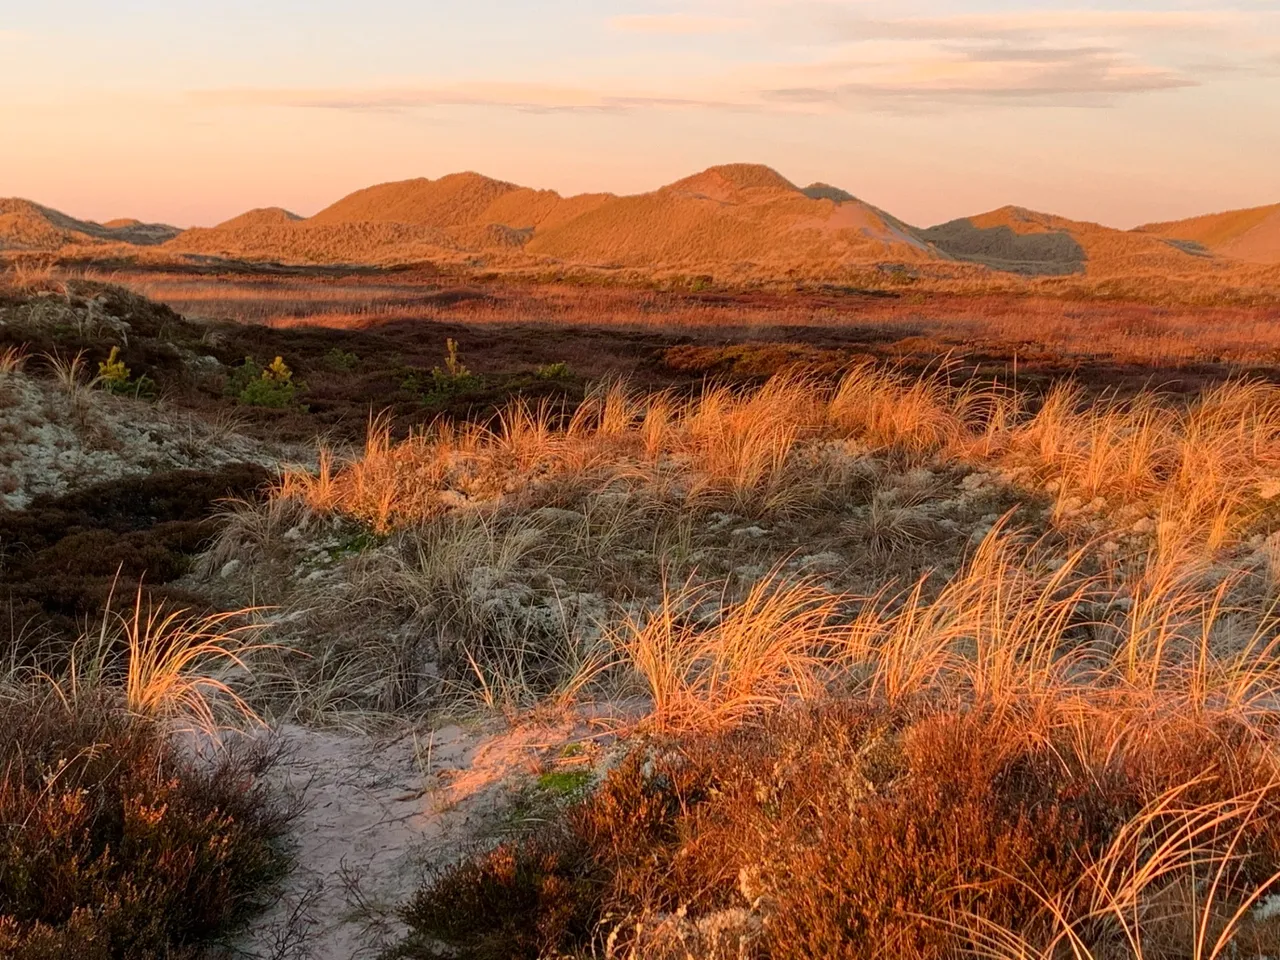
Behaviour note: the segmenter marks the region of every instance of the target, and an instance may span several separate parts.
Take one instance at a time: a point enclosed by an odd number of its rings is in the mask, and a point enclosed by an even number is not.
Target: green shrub
[[[105,700],[84,697],[68,702],[50,694],[42,699],[0,702],[0,722],[6,731],[0,752],[0,955],[15,960],[118,960],[198,957],[200,943],[219,935],[262,904],[289,864],[279,845],[289,815],[270,801],[259,778],[271,759],[262,751],[228,751],[206,765],[186,757],[155,723],[127,715]]]
[[[433,367],[427,380],[419,370],[409,370],[401,382],[402,389],[419,396],[425,403],[439,403],[483,389],[485,384],[482,378],[471,373],[460,358],[458,344],[453,338],[446,340],[447,352],[444,367]]]
[[[113,346],[107,360],[99,363],[97,382],[104,390],[119,395],[129,395],[142,398],[155,397],[157,390],[155,382],[150,378],[144,375],[136,379],[132,378],[130,370],[120,358],[118,346]]]
[[[556,362],[539,366],[535,372],[535,376],[540,379],[549,380],[556,380],[567,379],[570,375],[570,371],[567,363],[563,362]]]
[[[333,369],[346,372],[352,371],[358,366],[360,359],[358,355],[353,352],[345,351],[338,347],[334,347],[326,353],[323,359],[325,365]]]
[[[266,408],[283,409],[292,406],[296,399],[296,394],[301,385],[294,381],[292,371],[278,355],[267,368],[260,367],[252,357],[246,357],[241,367],[234,368],[228,382],[228,392],[242,405]]]

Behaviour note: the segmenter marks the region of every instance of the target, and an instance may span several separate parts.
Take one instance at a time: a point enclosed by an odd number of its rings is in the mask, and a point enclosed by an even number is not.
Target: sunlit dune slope
[[[1140,232],[1156,235],[1211,254],[1254,263],[1271,264],[1280,263],[1280,204],[1207,215],[1180,221],[1151,224],[1138,228]]]
[[[528,252],[567,261],[631,267],[660,266],[706,267],[742,263],[784,269],[822,269],[843,263],[916,262],[937,259],[941,255],[914,230],[882,211],[831,188],[816,184],[817,197],[810,195],[765,166],[729,165],[710,169],[647,194],[615,198],[559,226],[535,233],[527,248]]]
[[[69,245],[92,245],[110,243],[123,243],[137,245],[156,245],[171,239],[180,233],[178,228],[162,224],[149,224],[133,219],[115,219],[104,224],[76,219],[51,208],[20,198],[0,198],[0,250],[55,251]]]

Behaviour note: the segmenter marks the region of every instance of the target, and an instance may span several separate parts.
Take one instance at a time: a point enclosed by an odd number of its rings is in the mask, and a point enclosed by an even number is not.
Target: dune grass
[[[558,484],[660,486],[677,490],[690,508],[728,509],[747,517],[819,509],[843,488],[841,443],[910,463],[935,461],[1026,470],[1039,489],[1052,495],[1064,520],[1090,502],[1148,512],[1166,536],[1197,538],[1212,551],[1234,540],[1263,506],[1261,492],[1280,463],[1280,389],[1260,381],[1240,380],[1220,385],[1186,405],[1146,393],[1127,401],[1105,398],[1086,402],[1070,383],[1056,388],[1039,402],[1003,387],[950,386],[944,371],[917,379],[865,364],[850,371],[833,387],[798,377],[778,377],[755,391],[713,387],[686,401],[667,394],[634,395],[618,384],[605,388],[570,415],[552,406],[512,405],[488,425],[440,423],[395,443],[385,422],[374,421],[363,456],[341,465],[323,453],[319,474],[286,473],[278,495],[303,501],[316,511],[346,514],[381,531],[427,521],[461,500],[472,503],[533,496]]]
[[[1156,556],[1140,578],[1130,605],[1104,607],[1105,582],[1082,571],[1082,553],[1059,563],[997,529],[934,599],[915,590],[839,619],[838,600],[803,585],[767,582],[705,624],[689,623],[665,606],[631,634],[633,662],[653,691],[652,730],[682,736],[639,745],[598,791],[559,822],[440,871],[405,909],[412,933],[401,956],[830,957],[995,958],[1256,956],[1280,935],[1250,911],[1280,875],[1280,774],[1274,751],[1276,621],[1227,607],[1223,590],[1195,590],[1190,572]],[[1241,643],[1223,644],[1223,633],[1245,628]]]
[[[1273,713],[1280,692],[1273,592],[1256,570],[1258,543],[1275,528],[1273,477],[1280,462],[1280,392],[1271,384],[1239,379],[1183,401],[1155,394],[1089,399],[1069,382],[1036,397],[1001,386],[951,385],[945,367],[923,378],[863,364],[833,382],[786,375],[759,388],[642,395],[611,384],[575,410],[514,405],[487,424],[441,424],[398,441],[376,421],[363,455],[284,475],[270,509],[371,531],[395,548],[416,542],[419,558],[367,596],[381,605],[414,592],[425,622],[450,624],[440,639],[464,646],[483,690],[537,688],[547,697],[640,696],[650,705],[628,757],[566,815],[436,872],[403,912],[411,932],[395,953],[404,957],[813,957],[1028,960],[1268,956],[1280,932],[1256,907],[1280,875],[1280,783]],[[576,626],[525,637],[502,633],[485,600],[469,599],[474,575],[504,583],[504,570],[561,579],[558,590],[602,583],[610,564],[665,512],[694,523],[693,556],[726,516],[767,525],[789,518],[815,529],[853,498],[862,505],[848,531],[876,557],[915,549],[937,534],[908,507],[946,472],[1000,478],[1022,497],[1046,503],[1044,527],[1024,532],[1008,516],[961,531],[967,543],[959,570],[894,581],[886,574],[872,595],[842,593],[777,556],[771,572],[713,581],[690,564],[643,571],[660,588],[615,594],[624,613],[587,645]],[[616,505],[615,538],[592,554],[589,515],[603,502]],[[883,490],[868,470],[926,475],[918,489]]]

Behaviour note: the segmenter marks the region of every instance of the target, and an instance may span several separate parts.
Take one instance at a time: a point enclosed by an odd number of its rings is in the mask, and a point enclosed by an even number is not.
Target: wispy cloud
[[[1243,15],[1232,11],[1162,10],[1133,11],[1115,10],[1039,10],[932,17],[927,16],[879,18],[824,6],[809,8],[811,22],[824,28],[826,40],[950,40],[1040,37],[1065,34],[1108,36],[1140,33],[1180,34],[1220,30],[1242,23]]]
[[[612,17],[608,24],[613,30],[621,32],[666,35],[706,35],[738,32],[752,27],[753,21],[745,18],[729,17],[701,16],[685,13],[628,15]]]
[[[527,83],[467,83],[436,87],[293,89],[259,89],[239,88],[193,91],[188,96],[196,105],[228,107],[263,106],[361,111],[390,111],[439,106],[462,106],[507,108],[530,112],[618,112],[633,109],[743,108],[747,105],[731,101],[677,96],[639,91],[593,91],[589,89]]]
[[[993,59],[969,59],[970,69],[955,69],[958,64],[900,71],[879,71],[879,75],[863,76],[869,72],[851,68],[846,79],[818,84],[780,86],[761,92],[767,102],[818,107],[913,112],[923,107],[939,108],[946,105],[1019,105],[1108,106],[1122,96],[1195,85],[1195,81],[1170,72],[1121,64],[1104,52],[1054,58],[1012,59],[1005,52]]]
[[[615,113],[646,110],[706,110],[824,113],[845,110],[914,111],[952,106],[1110,106],[1123,98],[1209,83],[1229,69],[1271,72],[1273,47],[1240,10],[1207,9],[1123,10],[1030,10],[933,16],[874,16],[874,4],[843,2],[761,0],[748,7],[753,16],[714,16],[724,7],[690,7],[686,12],[621,16],[605,21],[613,31],[660,36],[751,33],[759,55],[750,63],[703,60],[696,75],[655,77],[638,73],[627,79],[605,78],[588,71],[566,85],[536,81],[432,83],[394,87],[227,89],[192,93],[192,101],[208,105],[267,106],[357,111],[400,111],[445,106],[502,108],[530,112]],[[1240,55],[1250,42],[1258,48]]]

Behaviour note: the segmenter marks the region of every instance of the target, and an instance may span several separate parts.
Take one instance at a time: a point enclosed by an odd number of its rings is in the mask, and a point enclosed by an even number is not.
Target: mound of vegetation
[[[69,357],[80,354],[87,368],[96,369],[99,364],[120,363],[168,388],[190,380],[189,355],[194,351],[206,352],[201,345],[205,329],[184,319],[170,308],[113,285],[81,280],[55,282],[49,279],[35,279],[18,286],[0,286],[0,349],[11,347],[34,357]]]
[[[397,957],[529,958],[594,955],[664,957],[840,958],[1058,957],[1147,956],[1213,956],[1233,936],[1236,948],[1262,948],[1275,939],[1240,911],[1268,888],[1280,863],[1280,795],[1273,758],[1239,725],[1112,715],[1109,727],[1050,726],[1020,711],[954,711],[924,702],[890,707],[847,701],[769,720],[745,731],[637,750],[564,819],[438,873],[404,910],[413,931]]]
[[[111,595],[130,601],[141,581],[155,588],[183,576],[191,560],[217,532],[219,501],[229,497],[248,498],[270,478],[266,470],[253,464],[232,464],[218,471],[178,471],[109,482],[60,497],[37,497],[27,510],[0,510],[0,601],[8,606],[0,623],[0,648],[13,655],[28,645],[45,642],[50,632],[64,639],[74,638],[87,619],[95,619]]]
[[[224,752],[212,763],[196,762],[178,750],[158,723],[122,711],[103,695],[71,700],[49,692],[0,701],[0,722],[7,732],[0,746],[0,955],[20,960],[197,957],[201,943],[225,931],[261,901],[288,864],[278,844],[289,817],[267,795],[257,779],[270,759],[263,751]]]

